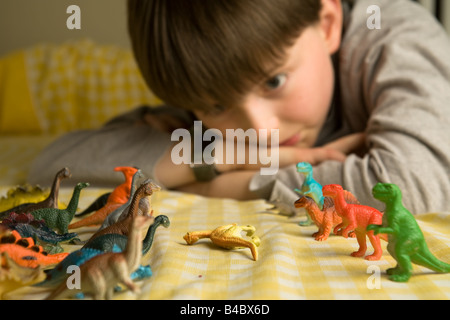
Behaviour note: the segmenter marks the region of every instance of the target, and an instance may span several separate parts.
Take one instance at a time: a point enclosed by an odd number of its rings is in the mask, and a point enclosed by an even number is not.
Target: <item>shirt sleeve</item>
[[[38,183],[42,185],[50,184],[58,170],[66,166],[72,171],[72,177],[68,183],[88,182],[92,185],[99,186],[114,186],[123,181],[123,176],[113,171],[116,166],[135,166],[142,170],[145,176],[155,180],[154,167],[167,148],[172,144],[170,132],[164,132],[145,124],[142,120],[147,113],[157,116],[161,114],[170,114],[189,125],[189,115],[180,110],[165,106],[154,108],[143,106],[113,119],[97,130],[84,130],[71,132],[59,138],[46,148],[41,153],[32,163],[28,179],[29,183]]]
[[[372,188],[378,182],[398,184],[403,193],[403,204],[414,214],[434,211],[447,212],[450,207],[450,46],[449,37],[435,19],[418,5],[408,1],[358,1],[354,8],[341,48],[340,59],[340,76],[344,119],[351,132],[366,131],[368,152],[364,156],[350,155],[344,163],[328,161],[314,167],[313,178],[323,185],[336,183],[355,194],[362,204],[384,209],[384,204],[372,198]],[[292,207],[296,197],[293,189],[302,185],[302,179],[293,166],[279,170],[278,175],[270,177],[255,175],[250,185],[250,189],[273,202],[284,202],[283,208]],[[367,7],[377,2],[381,9],[381,30],[371,30],[366,27]]]

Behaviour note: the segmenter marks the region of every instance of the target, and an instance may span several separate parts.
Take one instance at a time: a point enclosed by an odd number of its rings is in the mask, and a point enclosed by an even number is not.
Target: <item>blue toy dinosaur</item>
[[[302,185],[301,189],[294,189],[300,196],[307,196],[313,199],[317,204],[321,210],[323,210],[324,198],[322,192],[322,185],[316,181],[313,177],[313,170],[311,164],[307,162],[299,162],[296,167],[298,172],[304,175],[305,179]],[[308,226],[314,223],[313,222],[310,217],[308,213],[306,213],[307,219],[306,221],[301,221],[298,225],[304,226]]]

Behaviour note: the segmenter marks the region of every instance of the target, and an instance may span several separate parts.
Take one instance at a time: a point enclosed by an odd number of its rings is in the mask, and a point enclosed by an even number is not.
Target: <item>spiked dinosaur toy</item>
[[[58,263],[64,259],[69,253],[61,253],[49,255],[45,252],[41,246],[36,246],[32,238],[22,238],[18,232],[14,230],[10,235],[3,235],[0,239],[0,254],[8,254],[9,258],[13,260],[18,266],[33,268],[50,266]],[[1,261],[1,265],[5,265],[6,261]]]
[[[323,186],[323,196],[330,197],[334,200],[335,207],[338,215],[342,217],[342,223],[335,227],[335,232],[340,229],[342,229],[342,236],[346,238],[348,237],[350,231],[355,231],[356,236],[359,246],[359,250],[350,255],[354,257],[363,257],[367,249],[366,240],[366,234],[374,249],[374,253],[365,257],[366,260],[379,260],[382,254],[382,250],[380,242],[380,236],[382,236],[384,240],[388,240],[385,234],[380,235],[375,235],[373,231],[367,231],[366,229],[369,224],[381,224],[383,214],[376,209],[368,206],[357,204],[349,204],[345,201],[344,192],[342,186],[335,184]]]
[[[131,273],[139,267],[142,255],[142,238],[141,234],[144,229],[148,228],[148,224],[152,222],[154,218],[143,216],[138,216],[131,220],[129,239],[125,251],[118,253],[111,252],[98,255],[86,261],[80,268],[80,289],[68,289],[67,284],[63,281],[46,299],[62,299],[72,296],[81,291],[85,294],[91,295],[96,299],[111,299],[114,293],[114,289],[118,283],[122,283],[136,294],[140,291],[130,277]]]
[[[390,280],[398,282],[405,282],[409,280],[413,271],[412,263],[423,266],[439,273],[450,273],[450,265],[437,259],[429,250],[424,238],[423,234],[413,215],[402,205],[402,193],[398,186],[394,184],[385,184],[379,183],[373,187],[372,193],[374,198],[379,200],[386,204],[386,207],[381,224],[373,224],[368,226],[366,230],[373,231],[375,234],[384,233],[388,235],[388,243],[387,250],[397,262],[397,267],[386,270]]]
[[[108,215],[128,201],[128,198],[130,194],[132,181],[134,175],[139,169],[132,167],[116,167],[114,171],[120,171],[124,174],[125,178],[125,182],[115,188],[109,196],[105,205],[93,214],[81,220],[74,223],[70,224],[68,228],[71,229],[79,228],[84,226],[97,225],[101,225]]]

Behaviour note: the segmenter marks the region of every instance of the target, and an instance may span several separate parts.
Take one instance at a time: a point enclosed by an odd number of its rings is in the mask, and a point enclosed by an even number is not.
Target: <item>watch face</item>
[[[215,178],[218,174],[214,164],[208,165],[210,164],[201,164],[199,165],[191,164],[191,167],[193,171],[197,181],[204,182],[209,181]]]

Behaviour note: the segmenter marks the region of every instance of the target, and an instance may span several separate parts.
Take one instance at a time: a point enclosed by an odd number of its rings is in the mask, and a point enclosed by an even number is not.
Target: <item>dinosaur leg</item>
[[[358,231],[356,231],[356,236],[359,246],[359,247],[358,251],[352,253],[351,256],[356,257],[363,257],[367,249],[366,242],[366,237],[365,233]]]
[[[397,263],[397,267],[393,268],[387,270],[387,274],[389,275],[389,279],[396,282],[407,282],[411,276],[413,270],[410,257],[406,254],[397,254],[396,257]]]
[[[373,231],[371,231],[367,233],[368,238],[374,249],[374,253],[371,255],[366,256],[365,259],[371,261],[379,260],[381,258],[382,254],[382,250],[379,237],[374,235]]]
[[[306,220],[302,221],[299,222],[299,225],[302,226],[309,226],[313,224],[314,223],[309,214],[307,212],[306,215]]]

